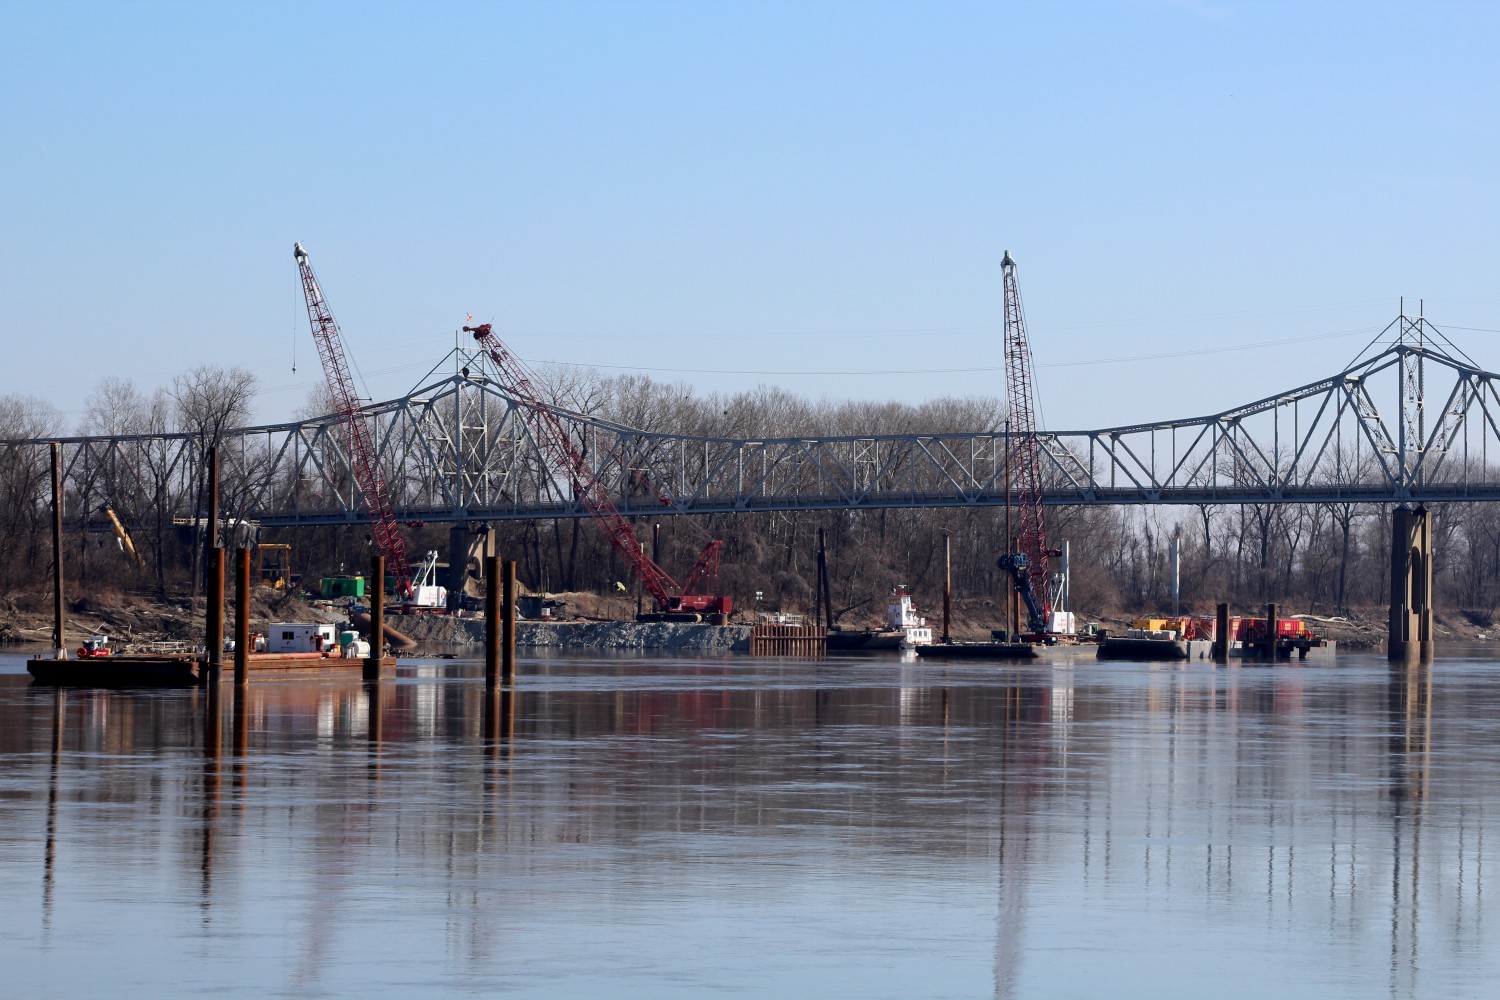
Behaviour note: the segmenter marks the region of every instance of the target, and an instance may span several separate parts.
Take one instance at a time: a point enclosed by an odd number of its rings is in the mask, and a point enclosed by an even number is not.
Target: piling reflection
[[[51,746],[48,774],[42,905],[43,932],[50,934],[54,899],[59,790],[66,704],[67,695],[65,689],[57,688],[53,694]]]
[[[223,731],[222,684],[215,679],[208,684],[204,695],[203,760],[200,833],[201,841],[200,876],[200,903],[205,923],[209,921],[212,912],[214,881],[214,849],[219,820]]]
[[[193,882],[207,949],[226,920],[261,911],[283,914],[286,961],[259,987],[304,992],[329,988],[396,913],[371,909],[373,898],[439,905],[451,968],[486,975],[549,920],[589,924],[599,909],[617,930],[701,914],[816,905],[805,884],[827,876],[861,903],[853,925],[881,913],[882,900],[924,898],[940,914],[956,890],[901,889],[929,877],[983,894],[992,950],[982,965],[996,997],[1028,996],[1057,971],[1047,949],[1153,948],[1152,935],[1190,932],[1173,915],[1188,912],[1257,939],[1329,941],[1391,995],[1431,988],[1436,944],[1482,951],[1484,828],[1500,792],[1491,743],[1470,741],[1500,702],[1483,680],[1434,682],[1441,665],[1345,675],[1288,667],[940,670],[893,664],[885,673],[815,663],[761,670],[718,663],[656,665],[627,661],[581,672],[546,664],[524,686],[489,689],[471,672],[439,663],[387,683],[255,686],[239,691],[53,693],[48,714],[24,714],[41,699],[0,696],[0,739],[35,750],[34,785],[22,753],[0,757],[1,777],[36,798],[35,836],[43,841],[40,934],[48,936],[72,885],[108,885],[127,898],[148,870],[156,883]],[[1156,928],[1119,919],[1121,899],[1155,907]],[[1368,952],[1370,927],[1390,928],[1376,962]],[[119,843],[138,846],[139,870],[120,864]],[[233,783],[221,781],[226,745],[232,754]]]
[[[1024,952],[1022,946],[1031,879],[1033,823],[1048,767],[1052,744],[1046,729],[1052,717],[1052,686],[1037,684],[1007,686],[1002,689],[1002,712],[999,729],[1001,743],[997,849],[998,902],[994,968],[994,995],[1001,1000],[1018,995]]]
[[[365,711],[368,751],[368,772],[371,782],[372,796],[380,777],[382,762],[382,745],[384,737],[384,720],[385,684],[377,677],[363,682],[365,702]]]

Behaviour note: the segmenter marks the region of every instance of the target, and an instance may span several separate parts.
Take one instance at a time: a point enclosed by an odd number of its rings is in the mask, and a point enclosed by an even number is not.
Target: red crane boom
[[[339,329],[327,304],[303,246],[296,242],[294,252],[299,269],[311,327],[337,414],[343,422],[345,443],[356,484],[364,498],[373,527],[376,544],[396,579],[397,592],[404,601],[412,597],[412,573],[405,547],[362,413],[362,406],[355,392]],[[372,581],[372,586],[383,586],[383,581]]]
[[[1043,614],[1050,612],[1052,603],[1048,559],[1051,553],[1048,549],[1042,503],[1043,489],[1039,438],[1037,434],[1033,363],[1016,275],[1014,257],[1006,250],[1002,262],[1004,290],[1005,363],[1009,426],[1007,469],[1014,490],[1019,522],[1019,550],[1026,558],[1025,571],[1041,600]]]
[[[643,551],[632,525],[618,512],[605,487],[576,446],[556,411],[542,400],[535,387],[535,379],[525,365],[495,336],[491,324],[464,326],[494,364],[505,391],[524,404],[531,415],[530,424],[554,474],[567,477],[577,497],[621,556],[626,559],[661,611],[730,613],[732,598],[692,593],[693,588],[717,576],[717,558],[722,542],[713,540],[703,549],[684,589]]]

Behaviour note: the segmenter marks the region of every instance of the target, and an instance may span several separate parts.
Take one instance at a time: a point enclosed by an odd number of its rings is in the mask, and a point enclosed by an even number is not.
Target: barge
[[[1107,634],[1100,640],[1096,658],[1103,660],[1180,660],[1208,657],[1211,653],[1214,625],[1212,621],[1181,617],[1173,619],[1160,619],[1148,618],[1137,619],[1120,635]]]
[[[916,647],[915,651],[919,657],[939,659],[1001,660],[1025,660],[1038,658],[1036,646],[1030,643],[1001,641],[981,642],[960,642],[934,643]]]
[[[1213,658],[1217,629],[1214,620],[1185,616],[1176,618],[1138,618],[1120,635],[1107,635],[1101,639],[1097,655],[1099,659],[1134,660],[1185,660]],[[1294,654],[1300,659],[1307,659],[1310,654],[1332,653],[1335,643],[1315,636],[1301,619],[1277,617],[1274,630],[1268,629],[1266,618],[1234,617],[1229,622],[1229,655],[1246,660],[1290,660]]]
[[[27,669],[36,684],[56,686],[101,687],[190,687],[209,682],[215,669],[204,653],[115,653],[106,636],[92,636],[72,658],[39,657],[28,660]],[[267,636],[255,636],[246,659],[247,678],[252,681],[362,677],[370,651],[369,644],[348,629],[338,634],[330,624],[275,623]],[[232,681],[235,665],[231,642],[218,667],[220,679]],[[394,675],[397,659],[387,653],[380,658],[381,675]]]

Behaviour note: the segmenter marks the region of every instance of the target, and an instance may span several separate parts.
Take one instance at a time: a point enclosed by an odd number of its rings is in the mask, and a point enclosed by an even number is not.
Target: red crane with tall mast
[[[1009,569],[1027,607],[1031,632],[1046,631],[1052,602],[1047,560],[1054,554],[1047,545],[1043,503],[1043,489],[1039,439],[1037,431],[1033,363],[1015,270],[1015,260],[1008,250],[1003,255],[1005,371],[1008,409],[1007,476],[1013,490],[1018,518],[1018,538],[1006,543],[1015,550],[1000,558],[1000,566]]]
[[[310,324],[337,414],[343,423],[345,444],[356,485],[363,496],[373,526],[375,543],[395,578],[397,591],[403,601],[411,601],[413,594],[412,573],[404,541],[393,513],[388,489],[378,463],[359,399],[355,391],[340,332],[312,269],[307,253],[299,242],[294,245],[294,254],[299,268]],[[372,581],[372,586],[383,586],[383,581]]]
[[[535,386],[537,380],[523,362],[495,335],[489,323],[465,327],[493,363],[502,388],[524,406],[528,421],[554,475],[569,480],[575,495],[622,557],[629,563],[662,614],[686,617],[704,613],[728,615],[732,609],[732,597],[698,593],[699,588],[710,586],[717,590],[718,560],[723,541],[712,539],[702,549],[685,585],[680,587],[670,575],[645,554],[632,525],[619,513],[606,488],[575,444],[557,412],[542,399]]]

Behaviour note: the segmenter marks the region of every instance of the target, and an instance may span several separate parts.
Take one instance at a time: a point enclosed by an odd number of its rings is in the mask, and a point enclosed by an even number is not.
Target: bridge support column
[[[1401,506],[1393,510],[1392,525],[1391,573],[1388,656],[1391,662],[1417,663],[1430,662],[1433,657],[1431,595],[1432,591],[1432,556],[1431,513],[1425,509]]]
[[[470,534],[465,524],[459,522],[450,529],[448,561],[448,570],[444,584],[447,590],[446,609],[451,613],[461,608],[470,550]]]

